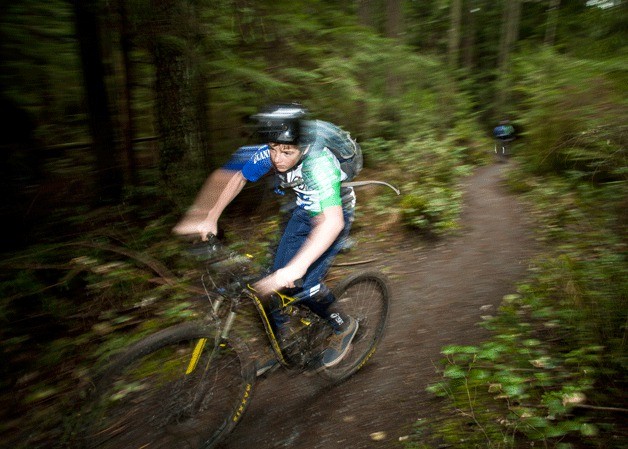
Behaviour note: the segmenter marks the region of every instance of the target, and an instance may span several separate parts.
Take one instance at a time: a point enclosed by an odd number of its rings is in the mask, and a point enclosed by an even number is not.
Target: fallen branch
[[[72,246],[80,246],[112,252],[124,255],[141,263],[147,266],[162,278],[168,285],[172,285],[176,283],[176,277],[170,270],[157,260],[149,257],[137,252],[123,248],[109,245],[84,242],[77,243],[71,243]]]
[[[569,404],[570,408],[590,409],[588,410],[604,411],[626,413],[628,413],[628,409],[618,407],[598,406],[583,404]],[[521,404],[520,403],[521,407],[539,409],[547,409],[548,407],[547,405],[539,404],[540,405],[528,404]]]
[[[577,408],[579,408],[595,410],[600,411],[608,411],[615,412],[628,413],[628,409],[616,407],[598,406],[589,405],[583,404],[576,404],[572,407]]]
[[[335,267],[339,267],[352,266],[365,264],[377,261],[377,258],[374,258],[366,260],[352,262],[336,263],[332,265]]]

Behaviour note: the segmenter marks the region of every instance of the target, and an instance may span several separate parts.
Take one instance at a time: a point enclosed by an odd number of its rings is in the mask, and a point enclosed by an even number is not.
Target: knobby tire
[[[86,422],[82,429],[82,447],[104,449],[113,448],[206,449],[212,448],[235,427],[249,404],[255,377],[254,368],[246,348],[238,339],[230,339],[219,346],[215,344],[216,330],[198,321],[174,326],[141,340],[111,362],[97,379],[89,405],[83,414]],[[202,351],[198,342],[205,338]],[[199,356],[194,360],[194,350]]]
[[[390,304],[390,293],[387,279],[380,272],[358,272],[343,279],[332,290],[342,311],[357,320],[359,324],[358,330],[354,338],[350,351],[339,364],[333,367],[323,369],[319,374],[323,377],[333,382],[341,382],[355,373],[370,359],[375,352],[378,344],[383,336],[388,317]]]

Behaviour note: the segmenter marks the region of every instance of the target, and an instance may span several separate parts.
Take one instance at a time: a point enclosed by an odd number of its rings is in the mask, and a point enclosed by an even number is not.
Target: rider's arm
[[[247,181],[257,181],[271,169],[271,164],[269,150],[267,145],[258,146],[241,147],[227,165],[229,169],[234,169],[235,173],[221,190],[216,201],[209,211],[206,218],[198,225],[197,229],[203,239],[209,234],[217,234],[217,222],[224,210],[230,203],[241,191],[244,187]]]
[[[263,296],[267,295],[276,290],[288,287],[295,287],[294,282],[299,279],[303,278],[309,267],[331,246],[342,230],[344,226],[344,216],[341,206],[330,206],[313,218],[314,225],[305,243],[297,253],[286,266],[278,270],[255,284],[255,288],[259,294]]]
[[[234,198],[241,192],[247,181],[240,170],[231,177],[221,192],[213,207],[209,211],[206,218],[200,223],[199,222],[198,230],[202,238],[206,238],[208,234],[217,234],[217,222],[225,208],[229,205]]]
[[[319,214],[313,218],[314,225],[305,243],[297,253],[286,266],[284,270],[294,273],[294,277],[293,281],[303,276],[307,270],[334,242],[344,227],[344,220],[343,211],[341,206],[332,206],[325,209]]]

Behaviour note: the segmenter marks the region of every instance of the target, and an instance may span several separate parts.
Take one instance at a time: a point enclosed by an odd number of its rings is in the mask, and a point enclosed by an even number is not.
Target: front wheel
[[[346,314],[351,316],[358,321],[359,326],[352,343],[352,347],[348,353],[338,365],[321,370],[320,375],[334,382],[339,382],[349,377],[361,368],[371,357],[375,352],[378,344],[383,336],[389,312],[390,293],[387,279],[380,272],[359,272],[341,280],[334,288],[333,292],[338,302],[339,308]]]
[[[85,423],[81,432],[84,448],[162,448],[208,449],[213,447],[236,425],[249,403],[254,383],[254,370],[246,347],[234,339],[216,344],[216,330],[201,323],[187,323],[166,329],[140,341],[112,362],[97,380],[95,391],[84,414]]]

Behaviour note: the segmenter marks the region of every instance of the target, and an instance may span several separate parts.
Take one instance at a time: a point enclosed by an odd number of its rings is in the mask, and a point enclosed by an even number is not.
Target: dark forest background
[[[374,175],[401,188],[403,196],[371,195],[360,209],[357,226],[377,226],[396,216],[396,230],[411,239],[441,239],[456,231],[460,202],[459,181],[478,165],[492,163],[492,128],[508,118],[518,131],[508,185],[527,202],[543,250],[526,281],[505,302],[500,315],[488,324],[497,337],[480,346],[444,347],[443,381],[432,388],[452,410],[467,412],[420,425],[408,447],[434,447],[427,436],[463,447],[512,447],[538,440],[543,447],[619,447],[625,443],[626,385],[627,268],[626,263],[626,88],[627,84],[626,2],[570,0],[362,0],[345,2],[266,0],[17,0],[0,6],[0,152],[2,276],[0,280],[2,440],[16,447],[65,446],[72,438],[72,409],[78,405],[91,368],[105,354],[150,331],[196,314],[190,301],[199,268],[183,255],[186,244],[169,232],[190,205],[207,176],[238,147],[253,140],[247,117],[266,103],[300,101],[318,117],[343,125],[363,145],[366,178]],[[225,241],[237,247],[244,244],[263,262],[280,218],[259,207],[261,196],[273,203],[263,186],[250,187],[225,218]],[[470,412],[483,433],[466,424]],[[468,403],[470,390],[478,402]]]

